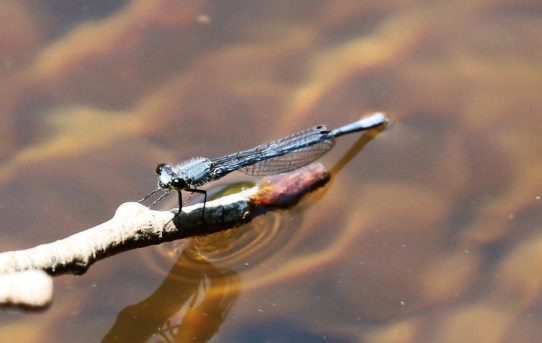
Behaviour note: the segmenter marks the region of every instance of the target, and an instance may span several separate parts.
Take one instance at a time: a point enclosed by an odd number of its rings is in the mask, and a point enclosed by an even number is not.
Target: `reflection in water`
[[[152,295],[138,303],[127,307],[120,312],[114,325],[101,342],[141,342],[154,341],[177,342],[204,342],[216,334],[238,296],[240,291],[240,276],[231,270],[217,267],[205,259],[193,253],[193,249],[185,249],[170,271],[163,283]]]

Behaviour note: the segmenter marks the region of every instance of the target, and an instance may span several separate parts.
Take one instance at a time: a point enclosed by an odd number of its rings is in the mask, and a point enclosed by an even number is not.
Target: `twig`
[[[42,308],[48,305],[52,299],[53,287],[52,278],[43,271],[31,270],[33,271],[27,271],[0,275],[0,304],[7,306],[14,306],[32,309]]]
[[[256,186],[238,193],[207,202],[205,209],[205,218],[202,217],[202,204],[185,207],[177,217],[174,211],[154,211],[140,204],[131,202],[120,205],[112,219],[99,225],[54,242],[37,246],[29,249],[0,253],[0,274],[14,273],[29,270],[42,270],[52,275],[67,273],[82,274],[95,262],[108,256],[132,249],[193,236],[225,230],[249,222],[255,217],[271,209],[289,207],[298,202],[304,195],[326,183],[329,178],[329,173],[321,164],[316,163],[289,173],[263,178]]]

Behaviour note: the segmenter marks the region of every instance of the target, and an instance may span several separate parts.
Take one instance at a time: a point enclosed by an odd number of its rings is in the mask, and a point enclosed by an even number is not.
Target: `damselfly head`
[[[171,182],[174,177],[175,177],[172,169],[170,165],[164,163],[160,164],[156,167],[156,172],[158,175],[158,186],[163,189],[171,189]]]
[[[168,164],[162,163],[157,166],[156,171],[158,175],[158,186],[163,189],[168,190],[174,190],[178,191],[183,189],[185,187],[186,183],[184,179],[180,177],[174,172],[172,167]]]

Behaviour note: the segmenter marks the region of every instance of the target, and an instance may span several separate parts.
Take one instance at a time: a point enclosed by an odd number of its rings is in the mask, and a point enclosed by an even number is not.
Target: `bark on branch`
[[[27,303],[18,291],[15,297],[8,292],[18,288],[4,286],[3,282],[12,282],[8,275],[15,275],[23,271],[45,271],[51,276],[65,273],[82,274],[95,262],[109,256],[132,249],[224,230],[249,222],[255,217],[272,209],[289,207],[295,204],[307,193],[325,184],[329,178],[329,173],[321,164],[316,163],[289,173],[263,178],[256,186],[238,193],[207,202],[205,209],[205,218],[202,217],[202,204],[184,207],[182,213],[176,216],[174,211],[159,211],[151,210],[139,203],[129,202],[119,206],[113,218],[101,224],[57,241],[41,245],[25,250],[11,251],[0,253],[0,275],[4,276],[0,281],[0,303],[33,306],[50,303],[51,291],[48,299],[35,302],[35,289],[30,289],[28,295],[30,299]],[[37,273],[35,277],[43,277],[43,273]]]

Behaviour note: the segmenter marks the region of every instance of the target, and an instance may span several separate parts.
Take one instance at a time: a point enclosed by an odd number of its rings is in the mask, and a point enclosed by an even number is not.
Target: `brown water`
[[[47,311],[28,314],[10,310],[0,312],[0,342],[188,341],[193,342],[537,342],[542,341],[542,142],[542,4],[537,1],[188,1],[157,0],[125,1],[6,1],[0,2],[0,250],[13,250],[55,240],[109,219],[121,202],[138,199],[155,187],[154,166],[159,162],[175,162],[195,155],[214,156],[239,150],[322,122],[332,127],[354,120],[363,112],[386,110],[394,125],[375,138],[334,176],[331,183],[291,210],[267,214],[244,227],[210,236],[125,253],[97,263],[84,275],[55,277],[55,301]],[[357,139],[345,136],[323,160],[331,169]],[[245,176],[231,175],[220,184],[248,180]]]

